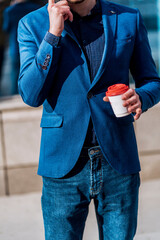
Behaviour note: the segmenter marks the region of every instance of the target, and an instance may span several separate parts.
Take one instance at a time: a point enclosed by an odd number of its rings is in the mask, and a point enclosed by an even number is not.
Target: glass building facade
[[[151,48],[153,57],[155,61],[159,75],[160,73],[160,0],[111,0],[116,3],[125,5],[130,7],[137,8],[139,9],[143,17],[145,25],[148,31],[148,35]]]

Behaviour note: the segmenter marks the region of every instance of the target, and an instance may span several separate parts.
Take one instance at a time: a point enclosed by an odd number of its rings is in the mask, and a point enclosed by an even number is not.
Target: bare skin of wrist
[[[49,29],[49,32],[54,35],[58,37],[62,36],[61,35],[61,32],[57,32],[57,31],[53,29]]]

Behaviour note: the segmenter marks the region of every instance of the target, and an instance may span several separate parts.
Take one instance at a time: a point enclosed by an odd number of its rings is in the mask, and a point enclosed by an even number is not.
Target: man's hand
[[[130,89],[122,95],[122,100],[124,100],[123,106],[126,107],[127,107],[129,113],[136,113],[134,117],[135,120],[139,119],[139,118],[141,115],[142,114],[141,103],[139,96],[135,91],[134,89]],[[106,96],[102,99],[107,102],[109,101],[109,100],[107,96]]]
[[[65,0],[60,1],[56,3],[55,4],[54,0],[49,0],[48,9],[49,14],[50,26],[49,32],[55,35],[56,36],[61,36],[61,34],[64,28],[64,21],[68,19],[71,21],[73,21],[73,15],[70,10],[70,7],[68,6],[68,2]]]
[[[142,114],[141,103],[139,96],[135,91],[134,89],[130,89],[122,95],[122,100],[124,100],[123,106],[128,108],[128,112],[132,113],[136,113],[134,117],[135,120],[139,119],[139,118],[141,115]]]

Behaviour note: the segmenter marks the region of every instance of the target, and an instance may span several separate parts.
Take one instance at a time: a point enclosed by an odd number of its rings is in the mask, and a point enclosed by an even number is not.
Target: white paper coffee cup
[[[128,91],[129,88],[130,87],[124,84],[120,83],[121,84],[115,84],[109,87],[108,88],[108,92],[107,90],[106,95],[108,98],[112,107],[113,111],[117,118],[118,117],[122,117],[126,116],[130,114],[128,111],[127,107],[125,107],[123,106],[124,100],[122,100],[122,95],[127,91]]]
[[[108,95],[109,100],[112,107],[113,111],[116,116],[117,117],[121,117],[126,116],[130,114],[127,109],[128,108],[123,106],[124,100],[121,99],[123,98],[121,98],[123,94],[120,95],[112,96],[109,97]]]

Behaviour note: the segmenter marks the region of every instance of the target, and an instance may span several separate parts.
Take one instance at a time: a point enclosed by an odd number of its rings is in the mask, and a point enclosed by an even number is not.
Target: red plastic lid
[[[124,84],[115,84],[113,85],[109,87],[108,86],[108,91],[106,92],[106,96],[113,96],[120,95],[126,92],[129,88],[130,87]]]

